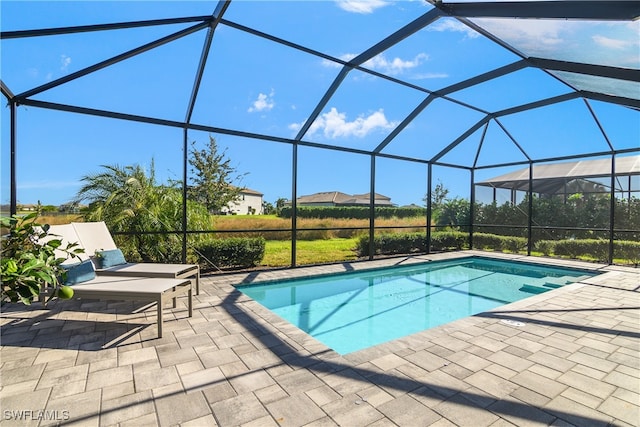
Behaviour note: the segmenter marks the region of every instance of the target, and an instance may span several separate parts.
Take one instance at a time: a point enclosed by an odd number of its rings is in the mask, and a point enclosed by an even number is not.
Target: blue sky
[[[342,61],[351,59],[433,8],[426,1],[232,1],[223,18],[235,25],[221,25],[216,29],[191,123],[293,139],[341,70],[341,64],[250,35],[236,26],[249,27]],[[102,165],[149,165],[153,159],[159,181],[182,178],[182,129],[20,106],[18,110],[17,198],[20,203],[62,204],[74,197],[84,175],[99,172]],[[478,165],[525,160],[512,138],[533,158],[549,158],[609,150],[605,134],[616,149],[637,148],[640,144],[640,119],[638,111],[598,101],[577,99],[491,120],[440,160],[445,163],[472,166],[483,136]],[[184,119],[206,33],[204,29],[102,70],[34,95],[32,99],[179,121]],[[449,95],[451,99],[436,99],[382,151],[390,155],[429,159],[485,117],[468,104],[491,113],[572,91],[565,83],[538,69],[528,68]],[[365,68],[428,90],[437,90],[521,59],[457,20],[443,17],[364,64]],[[2,80],[15,95],[194,25],[186,24],[2,40]],[[426,93],[353,69],[303,137],[304,141],[368,151],[378,146],[426,97]],[[557,20],[476,20],[472,22],[501,37],[525,55],[639,69],[639,22],[572,22]],[[131,21],[212,14],[217,2],[206,1],[60,2],[2,0],[2,31]],[[221,134],[213,134],[243,178],[241,184],[263,193],[267,202],[292,197],[292,145]],[[358,194],[370,191],[370,156],[300,146],[298,154],[298,195],[332,190]],[[389,196],[397,205],[420,204],[427,190],[425,164],[384,158],[376,161],[376,192]],[[579,88],[640,99],[640,84],[557,72],[556,76]],[[462,170],[434,167],[434,185],[441,181],[453,196],[469,197],[469,173]],[[9,109],[2,108],[2,203],[8,203],[8,163]],[[190,130],[188,138],[203,147],[210,133]],[[508,172],[514,167],[477,172],[477,181]],[[596,113],[604,135],[588,108]]]

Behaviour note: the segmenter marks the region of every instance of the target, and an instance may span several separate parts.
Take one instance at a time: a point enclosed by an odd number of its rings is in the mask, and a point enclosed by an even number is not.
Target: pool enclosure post
[[[16,143],[17,121],[17,104],[15,100],[15,96],[12,91],[8,88],[2,80],[0,80],[0,91],[7,99],[9,105],[10,113],[10,169],[9,173],[10,177],[10,215],[14,215],[17,213],[16,176]]]
[[[529,161],[528,194],[528,214],[527,237],[527,255],[530,256],[532,251],[532,234],[533,212],[533,162]]]
[[[431,253],[431,231],[432,209],[432,190],[431,186],[432,178],[432,163],[429,161],[427,171],[427,195],[426,199],[427,205],[427,215],[426,220],[427,224],[426,231],[426,253],[429,254]]]
[[[16,191],[17,193],[16,176],[16,147],[17,125],[17,112],[16,103],[10,100],[10,173],[10,215],[12,216],[17,213],[17,198]]]
[[[470,192],[470,199],[469,220],[469,245],[470,249],[473,249],[474,220],[475,216],[475,169],[472,168],[470,171],[470,181],[471,185]]]
[[[615,152],[611,158],[610,197],[610,205],[609,228],[609,237],[608,260],[608,264],[612,265],[614,260],[614,248],[615,210],[615,185],[616,181]]]
[[[291,210],[292,208],[291,221],[291,267],[296,267],[297,228],[297,180],[298,158],[298,143],[294,142],[292,145],[292,199]]]
[[[374,230],[375,222],[375,174],[376,158],[375,154],[371,154],[370,185],[370,199],[369,203],[370,208],[369,221],[369,246],[368,250],[369,254],[369,260],[373,260],[375,253],[375,228]]]
[[[188,130],[185,126],[183,130],[183,162],[182,197],[182,250],[181,255],[182,259],[182,263],[186,263],[187,255],[187,196],[188,198],[187,190],[187,177],[188,163]]]

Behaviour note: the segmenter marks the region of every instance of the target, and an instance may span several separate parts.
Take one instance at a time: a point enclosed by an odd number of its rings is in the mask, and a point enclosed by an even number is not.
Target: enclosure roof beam
[[[526,68],[528,65],[527,60],[523,59],[513,63],[494,69],[490,71],[457,83],[436,91],[436,93],[444,95],[459,91],[476,85],[520,70]]]
[[[472,134],[488,122],[492,117],[489,115],[487,115],[470,128],[455,140],[437,154],[431,158],[430,162],[436,162]]]
[[[432,9],[375,45],[346,63],[313,111],[307,119],[295,138],[296,140],[300,140],[306,134],[313,123],[321,113],[342,82],[353,68],[358,67],[370,59],[422,29],[440,17],[442,14],[438,9]]]
[[[619,96],[609,95],[601,93],[586,91],[580,91],[580,95],[586,98],[619,105],[633,108],[640,111],[640,100],[632,98],[623,97]]]
[[[11,101],[15,96],[11,90],[9,88],[4,82],[4,81],[0,79],[0,90],[3,95]]]
[[[209,26],[209,22],[203,22],[174,33],[149,43],[93,65],[55,80],[17,95],[20,102],[29,97],[42,92],[110,66],[155,48],[191,34]]]
[[[0,39],[8,39],[58,35],[109,30],[123,29],[167,25],[207,21],[211,16],[195,16],[188,17],[148,20],[115,23],[103,24],[97,24],[78,26],[62,27],[43,29],[8,31],[4,31],[0,32]]]
[[[211,19],[201,54],[190,98],[187,109],[187,113],[185,119],[186,124],[190,122],[196,102],[197,96],[204,72],[214,33],[216,28],[221,20],[222,16],[230,4],[230,0],[220,0],[217,5],[212,15]]]
[[[431,94],[426,98],[390,133],[373,151],[375,153],[379,153],[404,129],[437,97],[433,94]]]
[[[565,94],[548,98],[533,102],[506,109],[496,112],[493,114],[495,117],[499,117],[513,114],[533,109],[574,99],[579,98],[580,94],[576,92],[573,92]]]
[[[354,58],[349,62],[354,66],[362,64],[400,42],[408,37],[421,30],[442,16],[442,12],[436,8],[429,11],[392,34]]]
[[[549,70],[562,71],[589,75],[636,82],[640,82],[640,70],[636,69],[625,68],[590,64],[532,57],[526,59],[532,65],[538,68]]]
[[[433,162],[437,161],[465,139],[471,135],[477,130],[491,119],[506,115],[512,114],[561,102],[581,97],[578,93],[574,92],[534,102],[503,110],[486,116],[478,122],[432,158],[430,161]],[[519,145],[516,144],[521,150],[526,155]]]
[[[513,136],[506,128],[497,117],[494,120],[496,124],[500,127],[505,134],[512,142],[525,157],[526,157],[528,161],[532,161],[532,159],[529,155]]]
[[[235,136],[244,138],[291,144],[296,144],[304,146],[365,155],[370,155],[375,153],[365,150],[344,147],[340,147],[307,141],[299,141],[286,138],[234,130],[184,122],[116,112],[50,102],[31,99],[25,99],[22,105],[54,110],[122,120],[165,126],[183,129],[186,128],[192,130]],[[429,160],[381,153],[382,154],[375,154],[379,157],[413,162],[427,164]]]
[[[505,1],[483,2],[449,2],[434,0],[430,2],[451,16],[470,18],[519,18],[552,19],[603,20],[617,20],[630,21],[636,19],[640,16],[640,2],[624,0],[609,0],[605,1],[583,0],[543,1]]]

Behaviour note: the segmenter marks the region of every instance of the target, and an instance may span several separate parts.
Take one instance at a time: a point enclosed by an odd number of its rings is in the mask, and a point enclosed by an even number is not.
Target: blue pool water
[[[474,257],[449,261],[437,261],[407,266],[337,274],[313,278],[298,279],[237,287],[240,291],[341,354],[345,354],[398,338],[482,312],[592,276],[593,272]]]

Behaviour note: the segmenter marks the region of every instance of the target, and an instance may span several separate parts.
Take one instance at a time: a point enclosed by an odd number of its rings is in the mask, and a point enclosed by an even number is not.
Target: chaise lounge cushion
[[[66,271],[66,277],[65,284],[70,286],[75,284],[87,282],[96,278],[95,270],[93,264],[90,260],[85,260],[80,262],[71,264],[66,264],[61,265]]]
[[[95,254],[97,255],[96,260],[99,268],[103,269],[127,263],[125,257],[120,249],[114,249],[110,250],[99,251]]]

